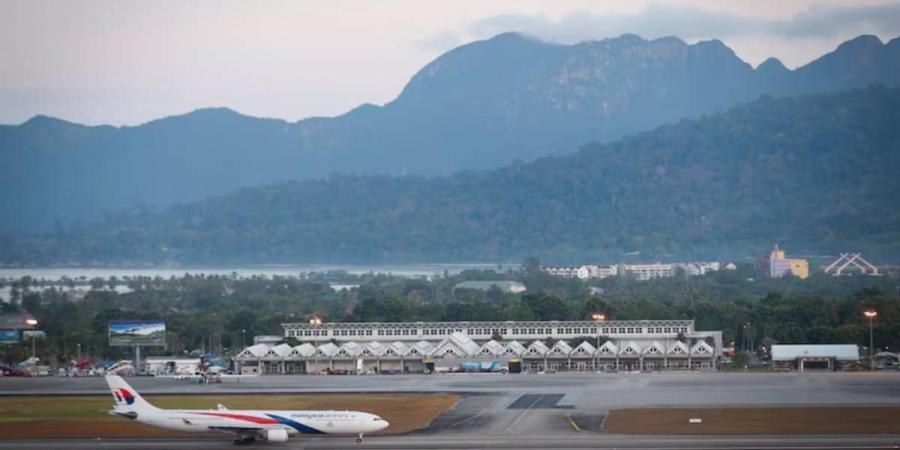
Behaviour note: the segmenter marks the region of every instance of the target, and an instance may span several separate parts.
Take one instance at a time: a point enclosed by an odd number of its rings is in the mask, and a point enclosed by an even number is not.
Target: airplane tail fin
[[[138,412],[155,410],[158,409],[142,398],[121,376],[115,375],[108,375],[105,377],[108,385],[116,402],[115,411],[128,412]]]

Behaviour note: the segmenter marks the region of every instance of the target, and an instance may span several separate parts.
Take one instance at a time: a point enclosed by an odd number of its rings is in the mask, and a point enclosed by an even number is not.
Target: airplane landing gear
[[[234,445],[243,445],[252,444],[256,440],[254,436],[243,436],[239,438],[234,440]]]
[[[356,441],[357,444],[362,443],[363,439],[363,433],[359,433],[357,438]]]

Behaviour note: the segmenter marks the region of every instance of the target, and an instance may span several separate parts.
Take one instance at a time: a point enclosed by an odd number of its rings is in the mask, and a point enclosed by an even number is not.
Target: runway
[[[775,405],[780,406],[871,406],[900,404],[900,372],[850,373],[687,373],[510,375],[488,374],[349,376],[271,376],[250,378],[216,385],[200,385],[186,381],[147,377],[129,378],[134,387],[148,396],[171,394],[258,394],[263,405],[266,395],[291,392],[453,392],[462,395],[456,405],[433,421],[428,428],[405,435],[367,437],[363,444],[356,444],[352,437],[299,438],[287,443],[264,444],[241,448],[368,449],[470,449],[493,448],[572,449],[603,448],[652,449],[743,449],[900,448],[900,435],[732,436],[635,436],[603,432],[603,422],[610,409],[634,407],[661,407],[684,406],[711,407]],[[120,439],[0,441],[0,449],[96,448],[129,449],[235,448],[228,436],[191,439],[157,440]],[[0,395],[109,394],[101,378],[66,379],[62,378],[0,378]]]
[[[361,444],[356,444],[352,438],[329,438],[299,439],[284,443],[261,444],[236,447],[227,440],[197,439],[138,440],[130,439],[84,440],[60,439],[56,440],[0,441],[0,449],[34,450],[39,449],[107,449],[141,449],[178,450],[188,448],[200,450],[211,449],[305,449],[313,450],[366,449],[430,450],[443,449],[451,450],[496,448],[509,449],[617,449],[650,450],[745,449],[788,450],[805,449],[896,449],[900,443],[900,438],[887,436],[796,436],[792,437],[776,436],[732,437],[652,437],[630,436],[602,436],[593,435],[529,437],[481,435],[471,436],[455,436],[442,438],[417,436],[368,438]]]
[[[200,385],[184,380],[149,377],[132,377],[127,380],[143,394],[211,394],[222,395],[243,393],[264,394],[319,392],[442,392],[505,394],[511,396],[526,394],[563,394],[560,403],[579,409],[600,409],[657,406],[790,405],[900,405],[900,371],[882,372],[812,373],[729,373],[705,372],[620,374],[566,373],[548,375],[528,374],[379,375],[359,376],[263,376],[233,380],[220,384]],[[0,395],[109,394],[103,378],[34,378],[0,377]]]

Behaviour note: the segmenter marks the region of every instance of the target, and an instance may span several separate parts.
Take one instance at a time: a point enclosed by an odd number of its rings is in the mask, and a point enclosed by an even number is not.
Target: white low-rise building
[[[458,284],[453,288],[454,293],[460,289],[471,289],[475,290],[488,291],[492,289],[497,289],[504,293],[509,293],[518,294],[526,291],[526,287],[523,283],[514,281],[505,281],[499,280],[497,281],[465,281]]]
[[[688,263],[679,263],[678,266],[689,276],[697,276],[720,270],[721,264],[718,262],[692,262]]]
[[[588,268],[591,278],[596,278],[601,279],[605,278],[614,277],[618,275],[618,267],[614,265],[589,265]]]
[[[659,278],[670,277],[674,275],[675,264],[653,263],[655,264],[644,264],[624,265],[624,271],[626,276],[630,276],[638,280],[649,280],[655,278]]]
[[[201,365],[201,358],[189,358],[158,356],[145,357],[143,361],[144,370],[150,374],[155,375],[193,375],[198,371]]]
[[[618,275],[618,267],[613,265],[580,265],[578,266],[548,266],[543,268],[543,271],[551,275],[567,278],[577,278],[582,279],[599,278],[601,279]]]
[[[543,271],[551,275],[566,278],[574,278],[585,279],[589,278],[590,274],[587,266],[549,266],[543,268]]]
[[[773,344],[771,348],[771,358],[774,365],[778,367],[796,369],[802,371],[814,368],[832,370],[836,369],[845,364],[859,361],[859,349],[855,344],[791,345]]]
[[[598,265],[556,266],[549,266],[542,268],[545,272],[551,275],[567,278],[590,279],[600,279],[622,275],[630,276],[638,280],[646,280],[673,276],[680,267],[686,274],[692,276],[703,275],[710,272],[720,270],[721,266],[720,262],[691,262],[689,263],[676,263],[668,264],[664,263],[642,264]],[[733,264],[727,268],[734,270]]]

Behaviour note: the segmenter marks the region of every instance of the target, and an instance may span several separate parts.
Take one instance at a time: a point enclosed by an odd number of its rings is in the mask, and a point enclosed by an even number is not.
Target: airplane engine
[[[283,429],[275,429],[273,430],[266,430],[266,440],[272,442],[284,442],[288,441],[289,436],[287,430]]]

